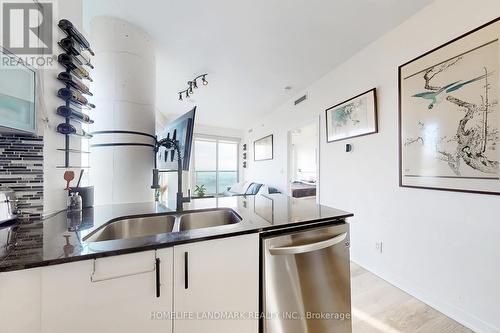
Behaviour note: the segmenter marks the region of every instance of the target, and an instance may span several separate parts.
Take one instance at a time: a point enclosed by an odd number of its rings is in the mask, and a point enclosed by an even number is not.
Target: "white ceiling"
[[[258,118],[284,103],[302,89],[347,59],[368,44],[396,26],[433,0],[207,0],[84,0],[85,21],[89,22],[92,17],[100,15],[116,16],[142,27],[157,42],[157,108],[167,116],[185,112],[194,105],[198,105],[197,122],[207,125],[234,128],[246,128]],[[204,72],[208,73],[209,85],[198,89],[190,102],[178,101],[178,91],[185,89],[187,81]],[[285,92],[284,86],[292,86],[291,90]]]

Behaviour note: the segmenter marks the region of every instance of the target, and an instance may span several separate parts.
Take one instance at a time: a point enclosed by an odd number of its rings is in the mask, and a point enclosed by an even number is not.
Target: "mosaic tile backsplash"
[[[5,187],[13,189],[16,193],[18,200],[18,207],[21,212],[20,216],[35,218],[42,216],[43,208],[43,137],[14,134],[0,134],[0,187]]]

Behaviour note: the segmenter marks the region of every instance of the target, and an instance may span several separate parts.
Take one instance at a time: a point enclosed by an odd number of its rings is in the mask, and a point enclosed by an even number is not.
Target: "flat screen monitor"
[[[196,106],[193,109],[167,125],[157,140],[160,141],[165,138],[173,139],[178,141],[179,146],[182,156],[182,170],[189,171],[191,153],[193,140]],[[172,171],[177,170],[178,166],[177,161],[177,153],[173,150],[168,150],[164,147],[160,147],[157,156],[157,168],[161,171]]]

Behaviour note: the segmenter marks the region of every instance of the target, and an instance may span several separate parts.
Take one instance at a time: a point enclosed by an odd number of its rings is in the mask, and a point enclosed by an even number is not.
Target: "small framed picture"
[[[272,160],[273,158],[273,135],[269,135],[269,136],[264,137],[255,141],[254,142],[254,159],[255,161],[259,161]]]
[[[329,108],[326,111],[326,120],[327,142],[333,142],[376,133],[378,132],[377,108],[376,101],[376,87],[370,90]]]

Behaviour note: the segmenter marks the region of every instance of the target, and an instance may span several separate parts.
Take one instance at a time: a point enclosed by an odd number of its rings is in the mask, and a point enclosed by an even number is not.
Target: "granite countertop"
[[[196,199],[184,205],[185,212],[189,211],[218,208],[231,208],[242,217],[242,222],[230,225],[162,234],[124,240],[114,240],[88,243],[81,240],[103,225],[122,217],[152,214],[173,213],[175,209],[175,201],[163,204],[153,203],[145,203],[99,206],[85,209],[80,213],[69,215],[65,211],[45,219],[18,222],[11,226],[14,231],[16,244],[0,251],[0,272],[31,268],[56,264],[168,247],[179,244],[258,232],[275,232],[285,228],[298,228],[313,224],[329,223],[336,221],[343,223],[343,219],[353,216],[353,214],[317,204],[313,201],[296,199],[280,194],[271,195],[242,196]]]

